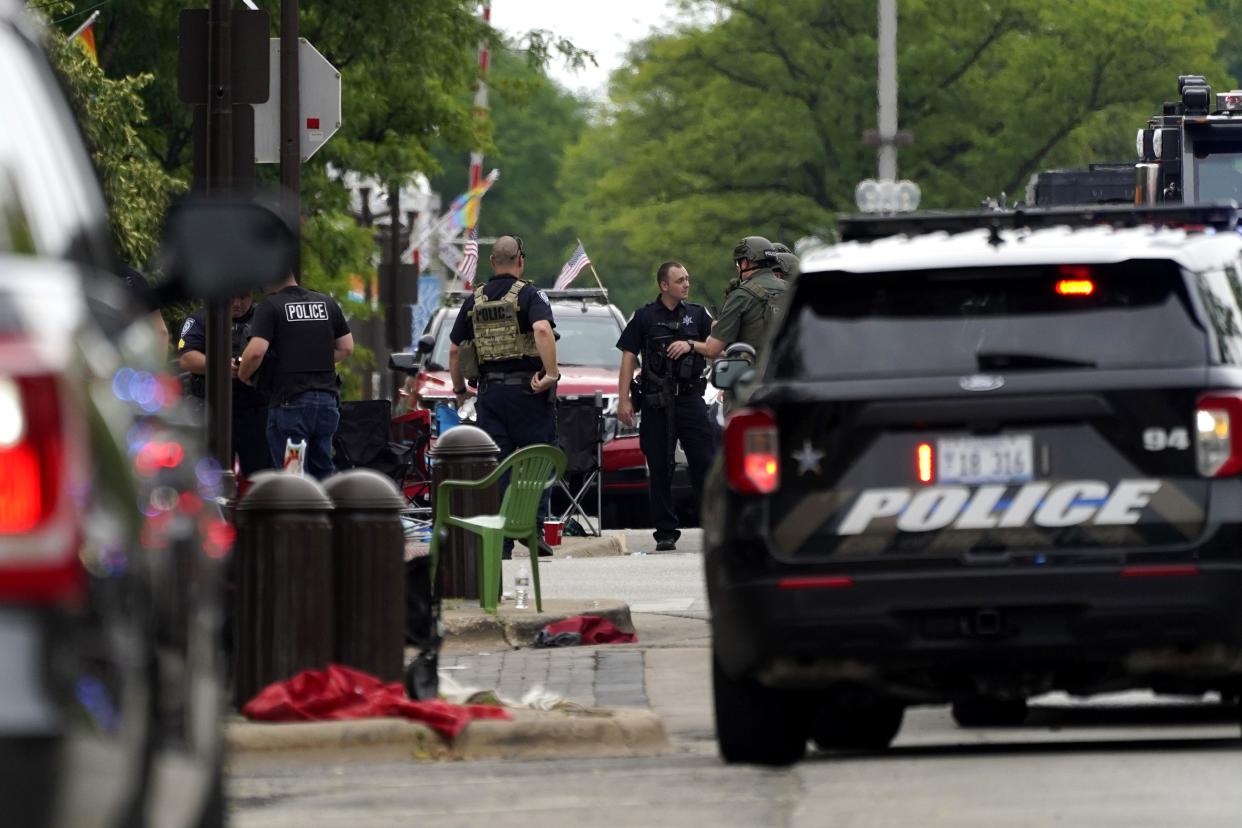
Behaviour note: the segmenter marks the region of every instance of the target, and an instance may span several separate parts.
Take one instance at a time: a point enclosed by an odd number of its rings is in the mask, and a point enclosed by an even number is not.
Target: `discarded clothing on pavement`
[[[610,620],[597,616],[586,615],[571,617],[545,626],[536,636],[534,643],[535,647],[556,647],[598,644],[621,643],[636,643],[638,639],[635,634],[621,632]]]
[[[425,724],[447,739],[453,739],[474,719],[511,719],[510,714],[501,707],[486,705],[459,705],[441,701],[414,701],[408,698],[399,682],[385,683],[375,676],[340,665],[331,665],[325,670],[307,670],[287,680],[268,685],[242,708],[243,715],[254,720],[272,722],[343,720],[380,717],[401,717]]]

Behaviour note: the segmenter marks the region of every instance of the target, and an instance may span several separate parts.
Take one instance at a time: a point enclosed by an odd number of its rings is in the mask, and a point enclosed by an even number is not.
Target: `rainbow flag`
[[[69,40],[77,45],[91,58],[92,62],[98,65],[98,57],[93,28],[94,24],[101,12],[97,9],[84,23],[69,36]]]
[[[481,200],[499,176],[498,170],[493,170],[480,184],[455,198],[451,204],[448,211],[452,218],[453,224],[458,231],[467,231],[477,227]]]

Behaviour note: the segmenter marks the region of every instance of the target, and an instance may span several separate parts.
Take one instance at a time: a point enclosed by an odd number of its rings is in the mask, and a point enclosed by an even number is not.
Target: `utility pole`
[[[878,156],[878,180],[883,181],[895,181],[897,177],[897,64],[896,49],[897,15],[896,0],[878,0],[878,137],[879,141]]]
[[[293,230],[295,238],[294,276],[301,282],[300,238],[300,186],[301,140],[300,133],[299,0],[281,0],[280,55],[281,97],[280,104],[280,163],[281,183],[289,215],[295,217]]]
[[[206,193],[212,197],[228,196],[232,191],[234,163],[233,153],[232,18],[232,0],[211,0],[208,10],[208,89],[206,109]],[[207,359],[206,390],[208,438],[208,451],[223,471],[223,495],[231,498],[235,491],[232,473],[231,386],[231,319],[229,299],[210,302],[207,307]]]
[[[396,180],[390,180],[388,187],[389,242],[388,259],[388,271],[384,279],[387,289],[379,291],[384,321],[384,334],[385,356],[383,364],[387,362],[386,354],[395,351],[398,345],[397,328],[399,316],[396,300],[402,250],[401,236],[402,220],[400,189],[402,184]],[[391,400],[396,400],[396,388],[389,389],[393,375],[381,369],[383,378],[382,383],[382,392]]]

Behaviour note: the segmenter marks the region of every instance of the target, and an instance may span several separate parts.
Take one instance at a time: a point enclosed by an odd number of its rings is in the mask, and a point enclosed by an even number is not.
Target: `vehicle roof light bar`
[[[1136,207],[1129,206],[1113,207],[1033,209],[946,212],[888,216],[852,215],[840,217],[835,227],[839,241],[867,241],[901,235],[913,236],[939,232],[960,233],[984,228],[992,230],[994,235],[1003,230],[1036,229],[1060,226],[1075,228],[1110,226],[1117,228],[1149,226],[1211,228],[1220,231],[1236,230],[1238,226],[1238,204],[1231,201],[1215,204]]]

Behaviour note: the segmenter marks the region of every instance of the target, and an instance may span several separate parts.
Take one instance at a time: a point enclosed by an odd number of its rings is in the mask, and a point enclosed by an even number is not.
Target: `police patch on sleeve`
[[[194,323],[194,319],[190,317],[185,320],[185,321],[181,330],[180,335],[181,339],[185,337],[193,327]]]
[[[546,291],[541,289],[538,292],[539,297],[550,307],[550,301]]]

